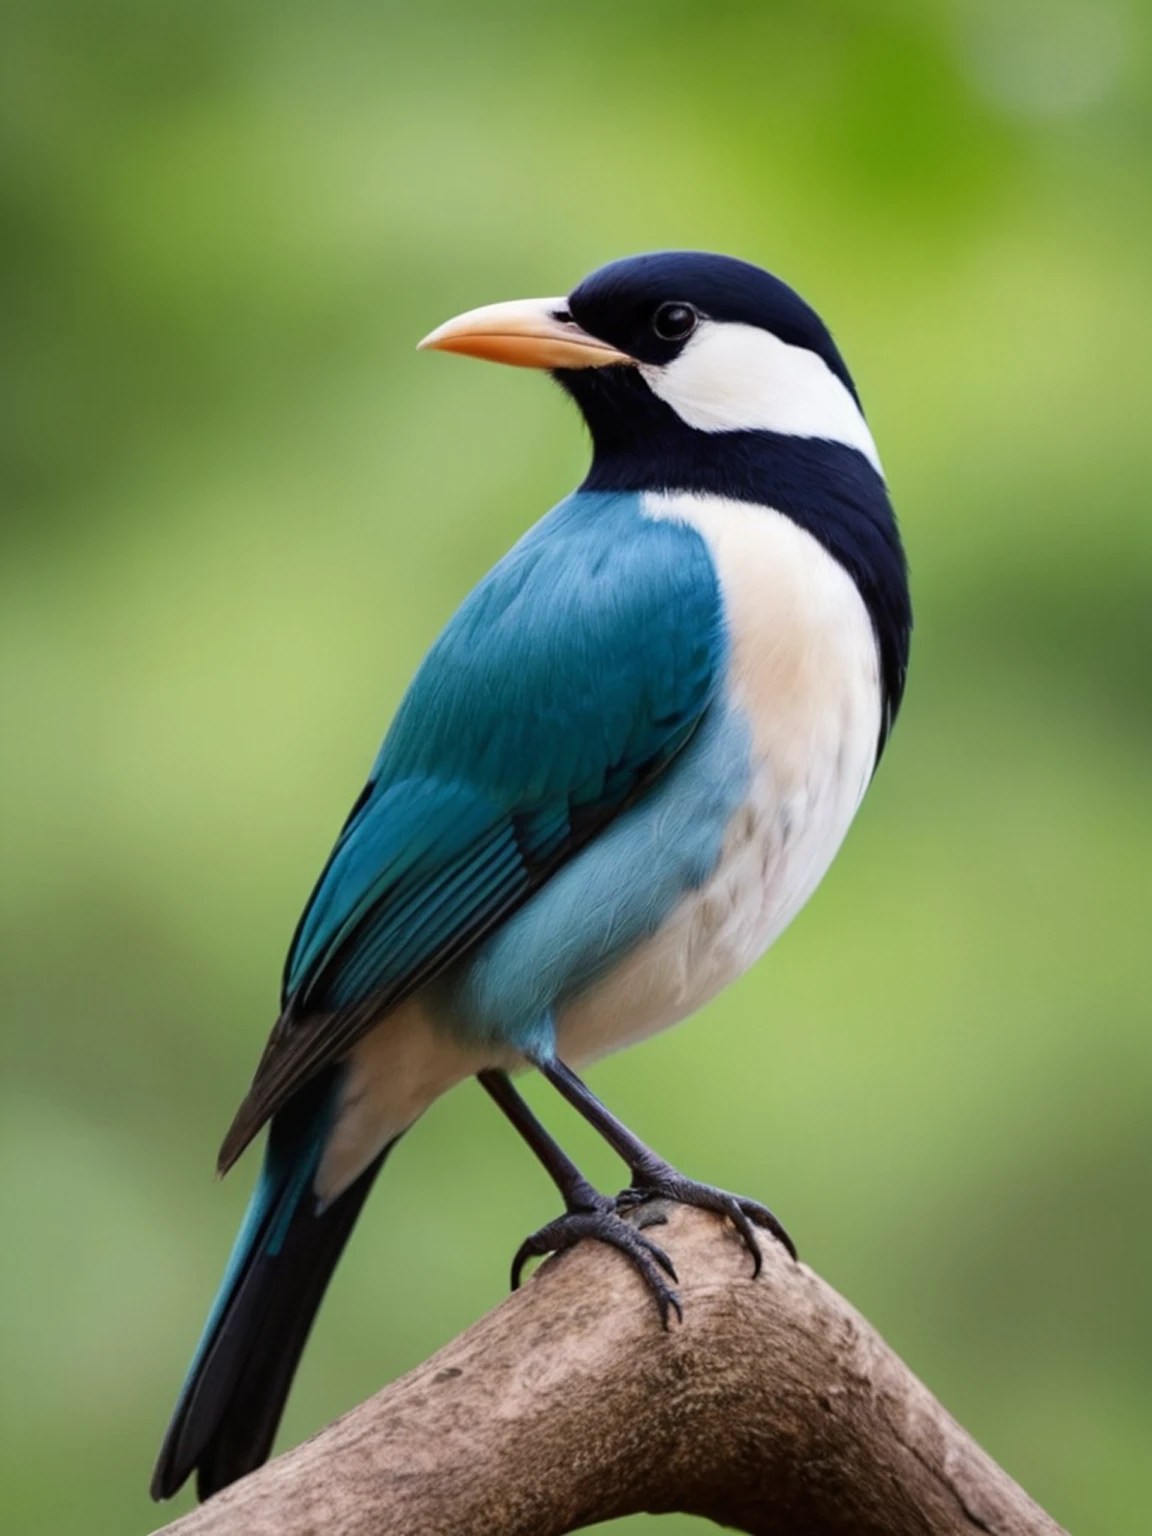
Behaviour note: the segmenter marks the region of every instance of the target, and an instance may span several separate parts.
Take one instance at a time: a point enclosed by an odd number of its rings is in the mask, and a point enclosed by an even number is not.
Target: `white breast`
[[[705,537],[721,581],[730,643],[730,701],[749,718],[753,744],[753,770],[747,800],[729,829],[719,866],[707,884],[681,901],[661,930],[604,980],[569,1006],[558,1020],[560,1052],[567,1060],[586,1061],[668,1026],[693,1012],[758,958],[804,905],[832,861],[864,793],[874,765],[881,719],[878,651],[869,615],[850,575],[815,540],[784,515],[751,504],[689,494],[649,494],[645,498],[646,515],[691,524]]]

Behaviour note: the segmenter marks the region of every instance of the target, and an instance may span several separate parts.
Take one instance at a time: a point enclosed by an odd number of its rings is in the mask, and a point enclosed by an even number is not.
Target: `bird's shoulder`
[[[705,542],[692,528],[646,517],[641,496],[627,493],[575,493],[529,530],[466,598],[428,653],[411,684],[377,759],[375,774],[382,779],[451,767],[499,796],[511,792],[515,801],[594,789],[607,765],[646,757],[652,736],[697,706],[710,684],[723,634],[716,575]]]

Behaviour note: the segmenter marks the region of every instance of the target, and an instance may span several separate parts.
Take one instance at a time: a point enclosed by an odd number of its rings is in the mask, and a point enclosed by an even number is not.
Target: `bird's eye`
[[[671,342],[682,341],[692,334],[698,322],[699,317],[695,309],[690,305],[678,302],[668,302],[659,306],[652,319],[652,329],[660,339]]]

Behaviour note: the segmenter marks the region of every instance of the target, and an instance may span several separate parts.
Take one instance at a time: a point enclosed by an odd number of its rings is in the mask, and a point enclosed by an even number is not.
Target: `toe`
[[[798,1257],[796,1247],[784,1226],[769,1209],[756,1202],[744,1200],[740,1202],[746,1215],[760,1227],[769,1232],[786,1250],[794,1261]]]
[[[678,1281],[678,1275],[671,1257],[662,1247],[649,1239],[643,1237],[638,1234],[639,1240],[643,1245],[644,1249],[673,1281]]]
[[[763,1256],[756,1228],[768,1231],[786,1250],[794,1260],[797,1256],[795,1246],[783,1226],[768,1208],[758,1202],[688,1179],[671,1169],[623,1190],[617,1198],[616,1209],[625,1213],[651,1200],[662,1198],[722,1214],[732,1221],[753,1258],[754,1276],[758,1276],[762,1270]]]
[[[583,1240],[598,1241],[619,1251],[638,1273],[656,1302],[664,1327],[668,1327],[672,1310],[682,1319],[682,1310],[679,1298],[666,1281],[678,1281],[676,1269],[668,1253],[630,1223],[619,1220],[614,1208],[609,1211],[569,1212],[525,1239],[514,1257],[511,1270],[512,1290],[519,1289],[525,1264],[530,1258],[565,1251]]]
[[[763,1256],[753,1223],[739,1201],[732,1198],[725,1206],[725,1213],[735,1226],[740,1236],[753,1259],[753,1278],[758,1277],[762,1268]]]

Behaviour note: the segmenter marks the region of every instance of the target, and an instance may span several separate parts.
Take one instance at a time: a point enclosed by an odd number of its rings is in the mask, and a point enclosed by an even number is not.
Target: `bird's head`
[[[829,331],[814,310],[780,279],[745,261],[701,252],[660,252],[617,260],[586,277],[567,297],[496,304],[462,314],[433,331],[420,346],[549,370],[578,404],[592,433],[593,459],[581,491],[699,496],[757,505],[788,517],[814,538],[848,571],[868,608],[880,646],[886,732],[902,695],[911,619],[903,551],[876,450],[852,380]]]
[[[830,333],[818,316],[788,285],[760,268],[734,258],[699,252],[660,252],[617,260],[586,277],[567,297],[494,304],[464,313],[433,331],[419,346],[551,371],[578,404],[589,425],[598,459],[630,454],[675,456],[716,447],[715,434],[767,433],[832,442],[857,450],[878,469],[878,457],[851,378]]]

